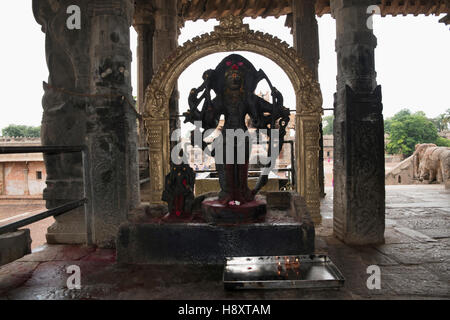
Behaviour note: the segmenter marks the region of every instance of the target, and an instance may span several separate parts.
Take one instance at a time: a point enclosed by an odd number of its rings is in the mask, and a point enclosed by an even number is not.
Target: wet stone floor
[[[0,299],[197,299],[201,300],[244,299],[450,299],[450,191],[438,185],[416,186],[386,186],[386,221],[385,244],[376,246],[356,247],[346,245],[332,236],[332,189],[326,189],[327,196],[322,202],[323,224],[316,229],[316,253],[327,253],[346,278],[344,287],[338,290],[310,290],[300,289],[278,290],[227,291],[223,289],[222,276],[223,268],[219,266],[167,265],[143,265],[123,266],[115,264],[115,250],[65,245],[43,246],[33,253],[0,268]],[[67,288],[67,266],[78,265],[81,271],[81,290],[71,290]],[[381,273],[381,289],[367,289],[368,276],[367,267],[371,265],[379,266]]]

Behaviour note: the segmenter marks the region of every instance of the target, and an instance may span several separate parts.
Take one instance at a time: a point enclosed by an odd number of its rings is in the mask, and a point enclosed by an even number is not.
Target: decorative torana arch
[[[219,25],[215,27],[214,32],[197,37],[177,48],[163,63],[153,78],[151,84],[146,88],[144,113],[143,117],[147,131],[147,139],[149,146],[151,189],[151,204],[161,203],[161,197],[164,187],[164,179],[170,168],[169,104],[169,100],[176,82],[180,75],[190,64],[203,57],[217,52],[248,51],[263,55],[278,64],[288,76],[294,88],[296,95],[296,151],[295,155],[296,169],[297,192],[304,197],[314,223],[320,223],[319,174],[318,170],[319,156],[319,127],[322,111],[322,97],[319,84],[313,77],[305,62],[298,56],[296,51],[286,43],[277,38],[267,34],[250,30],[249,25],[243,24],[242,17],[228,16],[220,21]]]

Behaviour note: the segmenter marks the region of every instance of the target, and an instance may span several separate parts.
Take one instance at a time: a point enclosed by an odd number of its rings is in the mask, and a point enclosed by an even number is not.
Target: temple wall
[[[45,167],[43,162],[32,162],[28,163],[22,162],[5,162],[0,164],[0,180],[3,180],[4,185],[3,188],[3,192],[0,192],[0,195],[14,196],[17,195],[42,195],[44,189],[46,185],[45,182],[46,174]],[[42,179],[37,179],[37,174],[38,170],[42,175]]]

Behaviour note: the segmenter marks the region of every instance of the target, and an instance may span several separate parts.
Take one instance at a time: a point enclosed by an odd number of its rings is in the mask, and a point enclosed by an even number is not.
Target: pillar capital
[[[177,1],[178,0],[155,0],[155,28],[157,31],[162,33],[167,32],[172,39],[173,35],[177,36],[178,28]]]
[[[177,0],[155,0],[155,13],[154,17],[155,21],[155,28],[153,40],[154,44],[153,61],[153,69],[157,70],[159,66],[164,60],[177,46],[178,31],[177,16]]]
[[[134,13],[134,0],[111,0],[101,1],[95,0],[88,3],[88,14],[93,17],[98,16],[107,16],[122,17],[126,19],[128,25],[131,25]]]
[[[293,26],[294,46],[300,56],[305,60],[316,79],[318,79],[319,48],[318,24],[315,15],[315,0],[292,0],[292,7],[293,15],[292,13]]]
[[[368,6],[375,5],[381,3],[381,1],[375,0],[331,0],[330,3],[330,7],[332,16],[334,17],[334,14],[337,10],[352,7],[350,8],[359,7],[363,7],[367,8]]]
[[[365,0],[358,1],[354,0],[332,0],[331,4],[333,16],[336,20],[336,39],[335,46],[338,58],[338,91],[343,90],[347,84],[355,91],[362,91],[369,93],[375,89],[376,85],[375,59],[374,55],[377,44],[377,40],[372,30],[368,24],[368,20],[371,14],[368,10],[369,6],[373,5],[373,1]]]
[[[155,23],[154,18],[154,14],[155,16],[156,9],[152,2],[139,0],[141,1],[136,1],[134,17],[133,18],[133,27],[136,29],[137,33],[138,31],[139,26],[144,25],[154,28]]]

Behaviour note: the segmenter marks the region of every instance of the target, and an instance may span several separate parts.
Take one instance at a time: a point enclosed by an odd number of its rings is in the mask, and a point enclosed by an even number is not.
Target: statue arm
[[[202,126],[205,130],[212,129],[216,128],[217,127],[219,123],[220,117],[223,113],[223,106],[220,100],[216,97],[208,104],[205,103],[202,110]]]
[[[212,104],[210,95],[211,85],[212,77],[213,79],[214,70],[206,70],[203,75],[203,79],[204,81],[200,87],[196,88],[192,88],[188,97],[189,110],[183,114],[185,117],[185,123],[189,122],[193,123],[195,121],[201,121],[206,108],[209,108]],[[198,110],[198,107],[202,100],[205,100],[203,107],[201,111]],[[198,97],[198,96],[202,92],[204,93]]]
[[[255,101],[251,104],[250,109],[250,114],[253,124],[254,127],[260,129],[265,129],[270,122],[271,117],[263,114],[266,113],[271,113],[272,111],[272,106],[270,103],[263,99],[257,96],[255,96]]]
[[[199,88],[195,88],[191,89],[188,99],[189,110],[183,114],[185,117],[184,123],[190,122],[192,123],[195,121],[201,121],[202,119],[201,113],[198,109],[198,106],[203,98],[203,94],[200,98],[197,97],[201,87]]]
[[[289,109],[279,104],[283,101],[280,93],[281,98],[277,96],[278,102],[271,103],[255,95],[255,100],[253,104],[250,105],[250,115],[253,121],[254,126],[260,129],[267,128],[267,125],[279,118],[289,118]],[[264,113],[269,113],[269,115],[264,115]]]

